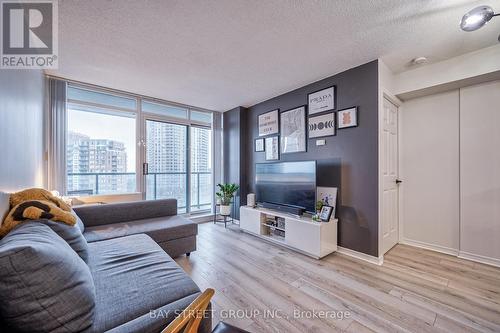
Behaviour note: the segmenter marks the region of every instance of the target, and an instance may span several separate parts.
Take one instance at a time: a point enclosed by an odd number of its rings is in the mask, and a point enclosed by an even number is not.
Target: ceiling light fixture
[[[460,26],[462,30],[470,32],[470,31],[474,31],[482,27],[495,16],[500,15],[500,13],[495,14],[493,10],[490,6],[483,5],[475,8],[466,13],[463,17],[461,21]]]

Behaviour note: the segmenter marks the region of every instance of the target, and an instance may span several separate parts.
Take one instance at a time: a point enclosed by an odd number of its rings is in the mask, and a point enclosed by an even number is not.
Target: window
[[[191,111],[190,118],[190,119],[198,122],[202,122],[207,124],[211,124],[212,122],[212,114],[207,112],[193,111]]]
[[[136,99],[99,92],[94,91],[76,87],[70,85],[67,90],[67,99],[70,101],[78,101],[90,103],[95,104],[106,105],[111,107],[127,109],[134,110],[137,108],[137,103]]]
[[[178,203],[178,213],[206,212],[212,210],[214,187],[213,172],[212,113],[156,100],[143,99],[139,96],[111,92],[99,88],[93,89],[85,85],[68,84],[66,91],[66,115],[67,119],[65,152],[61,147],[56,150],[66,153],[66,195],[78,196],[105,195],[142,192],[144,199],[155,199],[176,198]],[[136,169],[137,165],[142,165],[140,175]]]
[[[182,108],[168,105],[151,102],[143,101],[142,104],[142,111],[145,112],[160,115],[177,118],[183,119],[187,119],[188,110],[186,108]]]
[[[212,132],[210,128],[190,127],[191,179],[191,211],[211,210],[212,204],[213,190],[212,173]]]
[[[73,98],[72,102],[67,105],[67,131],[66,154],[67,186],[67,195],[86,195],[113,194],[136,192],[136,117],[134,113],[116,111],[105,107],[96,107],[75,103]],[[97,96],[96,101],[103,102],[107,101],[106,97],[97,97],[101,93],[93,92],[87,92],[84,97]],[[114,95],[111,103],[116,105],[120,97]],[[72,97],[79,96],[75,92]],[[71,88],[67,91],[78,89]]]
[[[146,199],[155,199],[176,198],[178,205],[178,213],[184,213],[188,210],[186,208],[187,198],[187,165],[188,161],[187,152],[187,126],[168,123],[158,121],[146,120],[146,161],[147,165],[146,186]]]

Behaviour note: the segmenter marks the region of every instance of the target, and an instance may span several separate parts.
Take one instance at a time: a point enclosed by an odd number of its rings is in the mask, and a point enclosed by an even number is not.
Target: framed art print
[[[258,125],[259,137],[264,136],[275,134],[277,134],[279,130],[278,121],[279,109],[277,109],[272,111],[262,114],[258,116]]]
[[[272,136],[274,137],[269,137],[265,138],[265,156],[266,160],[270,161],[273,160],[279,160],[279,137],[277,136]]]
[[[327,205],[323,205],[319,215],[321,221],[325,222],[329,222],[332,215],[333,207]]]
[[[318,113],[335,109],[335,86],[333,86],[328,88],[315,92],[308,94],[308,107],[309,115],[312,115]]]
[[[285,154],[287,153],[306,152],[306,119],[305,106],[301,106],[281,113],[280,118],[281,152]]]
[[[327,114],[311,117],[308,120],[308,138],[315,138],[322,137],[331,136],[335,135],[335,113],[329,113]]]
[[[255,152],[261,152],[265,151],[264,138],[259,138],[255,140]]]
[[[340,129],[345,128],[354,127],[358,126],[357,111],[357,107],[341,110],[337,112],[337,118],[338,128]]]

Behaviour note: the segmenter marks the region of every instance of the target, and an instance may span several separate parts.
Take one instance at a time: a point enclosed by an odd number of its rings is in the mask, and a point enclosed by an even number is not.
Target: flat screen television
[[[316,191],[316,161],[302,161],[299,162],[261,163],[256,164],[255,184],[256,190],[256,201],[259,203],[269,203],[302,208],[306,212],[315,213]]]

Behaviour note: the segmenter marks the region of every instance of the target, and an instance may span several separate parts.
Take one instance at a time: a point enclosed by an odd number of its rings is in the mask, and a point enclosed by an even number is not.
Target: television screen
[[[298,207],[302,207],[306,212],[315,213],[316,191],[316,161],[305,161],[303,162],[262,163],[256,164],[256,173],[255,177],[256,191],[256,200],[260,203],[270,203]]]

